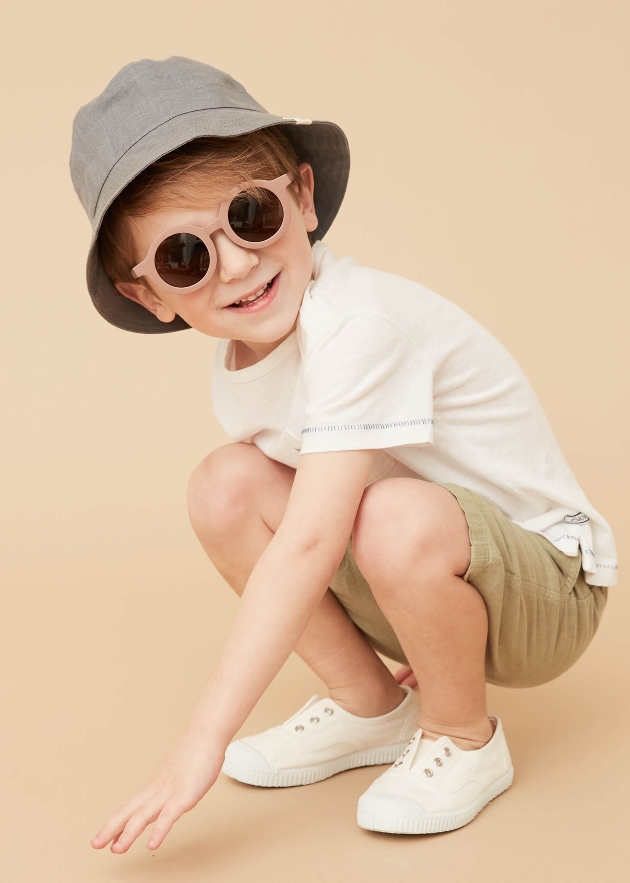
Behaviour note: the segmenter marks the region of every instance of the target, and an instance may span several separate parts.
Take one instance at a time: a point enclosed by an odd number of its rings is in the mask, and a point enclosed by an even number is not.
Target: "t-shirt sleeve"
[[[306,393],[305,425],[302,431],[301,453],[385,448],[403,445],[424,445],[433,443],[433,369],[414,342],[385,316],[370,311],[356,309],[346,311],[335,317],[326,332],[303,352]]]

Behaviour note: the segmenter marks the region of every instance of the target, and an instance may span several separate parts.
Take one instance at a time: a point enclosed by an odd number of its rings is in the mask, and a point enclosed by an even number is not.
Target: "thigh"
[[[607,599],[607,589],[586,584],[580,558],[567,556],[546,539],[511,522],[494,504],[472,491],[453,484],[443,484],[459,502],[468,523],[471,549],[470,565],[462,577],[481,593],[488,612],[488,635],[486,653],[486,677],[488,682],[505,686],[524,687],[544,683],[562,674],[582,655],[596,632]],[[403,664],[409,664],[392,627],[381,611],[355,560],[351,541],[330,587],[355,624],[379,652]]]
[[[567,556],[544,537],[514,524],[497,506],[471,490],[447,483],[445,487],[457,498],[469,524],[471,543],[471,563],[463,578],[480,592],[488,612],[488,635],[486,653],[486,676],[489,683],[517,687],[535,686],[552,680],[573,665],[586,649],[596,632],[607,598],[607,589],[586,584],[580,556]]]

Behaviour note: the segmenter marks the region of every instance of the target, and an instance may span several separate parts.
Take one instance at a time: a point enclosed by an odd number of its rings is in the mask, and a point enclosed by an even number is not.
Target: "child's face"
[[[191,293],[175,294],[162,289],[145,279],[137,283],[115,283],[120,293],[140,303],[164,322],[170,322],[178,314],[192,327],[209,336],[244,341],[260,358],[267,354],[293,331],[305,290],[312,276],[312,253],[307,233],[316,229],[318,223],[313,204],[314,181],[311,166],[305,163],[298,166],[306,187],[297,200],[291,196],[291,217],[285,233],[273,243],[263,248],[249,249],[236,244],[220,229],[212,234],[218,261],[216,269],[206,285]],[[131,220],[134,249],[138,261],[143,260],[153,240],[163,231],[178,224],[205,227],[217,216],[221,198],[209,202],[203,209],[186,207],[155,213]],[[245,310],[231,305],[236,301],[255,292],[275,277],[275,296],[261,308]]]

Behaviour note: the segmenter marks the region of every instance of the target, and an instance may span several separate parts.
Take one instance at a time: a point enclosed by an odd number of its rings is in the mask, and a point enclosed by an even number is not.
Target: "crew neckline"
[[[231,370],[227,365],[233,358],[233,340],[227,340],[224,345],[224,353],[220,363],[224,374],[232,383],[247,382],[262,376],[272,370],[292,352],[298,347],[297,328],[292,331],[290,335],[264,358],[252,365],[241,369]]]

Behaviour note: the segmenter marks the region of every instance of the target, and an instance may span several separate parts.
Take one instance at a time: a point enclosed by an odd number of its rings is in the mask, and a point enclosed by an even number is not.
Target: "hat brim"
[[[319,121],[303,124],[263,112],[237,108],[222,108],[221,130],[217,131],[217,109],[200,110],[182,114],[162,124],[139,140],[123,155],[110,172],[97,199],[93,222],[93,232],[87,260],[87,286],[96,310],[111,324],[125,330],[141,333],[165,333],[191,327],[178,316],[170,323],[163,323],[143,306],[120,294],[102,266],[98,248],[98,233],[105,213],[118,194],[142,171],[161,157],[193,139],[206,136],[229,137],[279,125],[294,147],[300,162],[307,162],[312,166],[315,180],[314,203],[319,225],[309,236],[311,242],[321,240],[330,227],[344,198],[350,170],[350,157],[347,139],[340,127],[331,122]]]

